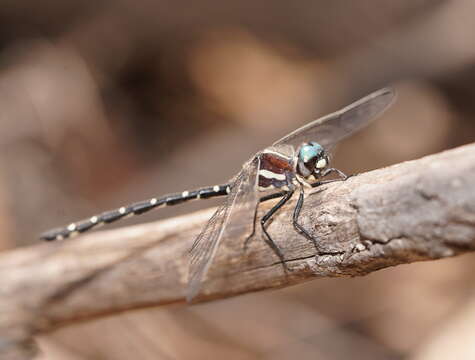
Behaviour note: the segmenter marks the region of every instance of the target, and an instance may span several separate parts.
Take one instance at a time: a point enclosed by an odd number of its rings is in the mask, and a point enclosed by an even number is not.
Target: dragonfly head
[[[312,175],[313,175],[317,178],[320,174],[329,164],[329,157],[324,148],[319,144],[315,142],[309,142],[301,145],[298,152],[297,167],[297,172],[306,179]]]

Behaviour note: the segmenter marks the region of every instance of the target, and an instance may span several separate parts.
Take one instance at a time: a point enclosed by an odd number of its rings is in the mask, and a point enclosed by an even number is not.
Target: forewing
[[[275,152],[281,155],[290,159],[293,159],[295,154],[295,150],[294,146],[289,145],[285,144],[273,144],[265,149],[265,151],[270,151]]]
[[[259,164],[259,157],[257,156],[243,166],[242,170],[231,182],[231,186],[230,191],[225,201],[216,211],[196,239],[190,251],[187,300],[190,301],[199,293],[200,289],[218,248],[221,244],[222,239],[227,239],[232,240],[238,238],[240,233],[234,231],[232,238],[227,236],[229,228],[228,225],[236,223],[243,225],[239,227],[240,231],[245,232],[250,230],[254,221],[254,213],[259,200],[257,192],[257,176]]]
[[[340,141],[366,126],[372,120],[382,113],[393,101],[395,97],[395,92],[391,89],[386,88],[378,90],[338,111],[318,119],[308,124],[303,126],[274,143],[273,145],[291,145],[297,148],[303,143],[309,141],[315,141],[324,147],[328,149]]]

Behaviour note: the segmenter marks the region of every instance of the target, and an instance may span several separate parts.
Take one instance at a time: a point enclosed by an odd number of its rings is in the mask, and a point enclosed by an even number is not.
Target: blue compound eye
[[[322,146],[315,142],[310,143],[302,146],[299,153],[299,159],[305,163],[307,163],[311,160],[318,157],[323,151],[323,150]]]

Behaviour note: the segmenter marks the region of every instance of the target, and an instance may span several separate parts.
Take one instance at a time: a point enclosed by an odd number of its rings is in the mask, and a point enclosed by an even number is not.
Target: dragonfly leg
[[[275,242],[274,242],[269,234],[266,229],[266,224],[277,211],[293,196],[294,190],[288,190],[284,195],[277,204],[272,207],[262,218],[260,221],[261,225],[264,235],[264,239],[268,245],[274,252],[278,256],[284,267],[284,268],[288,270],[287,266],[285,262],[284,256],[282,252]]]
[[[335,172],[340,176],[340,180],[345,180],[349,177],[347,175],[338,169],[334,168],[329,168],[325,170],[322,175],[323,177],[328,175],[333,172]]]
[[[250,240],[254,237],[256,230],[257,216],[258,210],[258,206],[256,206],[254,214],[253,225],[252,231],[251,232],[245,240],[244,245],[244,251],[246,251],[248,247],[249,243]],[[283,197],[288,192],[286,191],[281,191],[283,192],[274,193],[264,196],[260,198],[259,203],[274,199]]]
[[[247,250],[249,244],[249,241],[254,237],[256,230],[256,222],[257,220],[258,204],[255,208],[254,213],[252,229],[251,233],[247,237],[244,242],[244,251],[248,251]]]
[[[302,185],[300,188],[300,192],[298,200],[294,210],[293,219],[293,225],[297,232],[301,233],[302,234],[308,239],[313,242],[314,245],[316,250],[318,251],[317,242],[317,238],[313,237],[302,225],[298,223],[298,219],[303,205],[304,199],[304,189]]]
[[[344,181],[351,177],[356,175],[347,175],[341,171],[337,169],[333,168],[329,168],[324,171],[321,175],[321,177],[324,177],[328,175],[333,172],[335,172],[338,174],[339,178],[335,179],[321,180],[311,184],[312,187],[318,187],[318,186],[334,182],[340,181]]]

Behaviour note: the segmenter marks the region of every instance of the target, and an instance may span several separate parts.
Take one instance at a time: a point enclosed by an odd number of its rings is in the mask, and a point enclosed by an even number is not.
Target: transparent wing
[[[257,154],[254,158],[244,165],[242,170],[231,182],[231,186],[230,191],[225,201],[216,211],[196,239],[190,251],[190,258],[188,280],[188,287],[187,300],[189,301],[197,295],[199,291],[219,246],[221,246],[221,240],[225,238],[230,240],[238,238],[242,232],[250,232],[254,221],[254,213],[259,200],[257,190],[257,177],[259,165],[259,157]],[[229,225],[235,223],[243,226],[238,226],[239,232],[233,231],[232,237],[228,236],[229,230]]]
[[[373,119],[383,112],[393,101],[395,97],[395,92],[391,89],[386,88],[378,90],[338,111],[318,119],[308,124],[303,126],[274,143],[273,145],[291,145],[297,148],[303,143],[307,141],[316,141],[325,148],[329,149],[338,142],[364,127]]]
[[[272,151],[280,154],[288,158],[293,159],[295,154],[295,147],[290,145],[284,144],[274,144],[264,149],[267,151]]]

